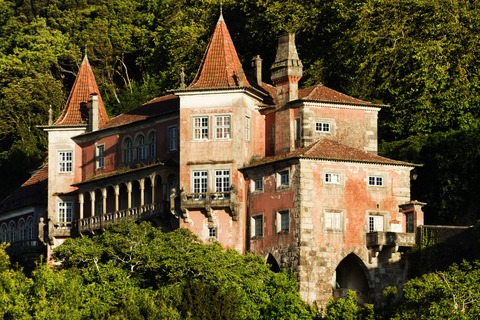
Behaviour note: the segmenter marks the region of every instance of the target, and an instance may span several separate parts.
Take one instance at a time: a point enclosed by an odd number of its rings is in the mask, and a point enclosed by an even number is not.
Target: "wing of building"
[[[38,232],[48,249],[48,255],[67,238],[96,234],[109,224],[124,219],[149,220],[167,231],[181,227],[190,229],[206,242],[217,241],[240,252],[262,254],[274,270],[291,269],[298,275],[300,292],[305,301],[324,304],[331,295],[342,296],[349,289],[357,290],[360,302],[373,301],[386,286],[402,284],[405,272],[402,251],[414,244],[414,227],[423,224],[422,203],[410,200],[410,173],[415,165],[377,156],[377,119],[381,106],[345,95],[320,84],[299,90],[303,66],[296,49],[294,34],[279,37],[275,63],[270,67],[273,86],[262,81],[262,58],[255,56],[247,77],[224,20],[221,15],[196,76],[190,85],[183,84],[169,95],[157,98],[124,114],[108,120],[87,56],[83,61],[76,81],[60,119],[43,129],[48,133],[49,149],[47,210],[33,217],[37,223],[40,215],[45,219]],[[5,221],[2,241],[14,241]]]

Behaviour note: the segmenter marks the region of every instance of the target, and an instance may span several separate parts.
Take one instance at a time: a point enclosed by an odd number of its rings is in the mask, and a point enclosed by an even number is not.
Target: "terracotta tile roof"
[[[314,142],[307,147],[301,148],[285,154],[260,158],[248,166],[256,166],[269,163],[292,158],[307,158],[323,160],[329,160],[353,162],[357,162],[392,165],[407,166],[419,166],[417,165],[401,161],[394,160],[371,154],[359,149],[351,147],[335,141],[326,138],[322,138]]]
[[[116,117],[108,121],[101,129],[109,128],[127,124],[142,120],[154,116],[165,114],[179,110],[179,97],[175,95],[171,94],[163,97],[156,98],[138,107]]]
[[[46,204],[47,202],[48,176],[48,165],[44,165],[32,176],[23,184],[0,203],[0,212],[2,212],[13,208],[17,208],[27,204],[39,204],[37,203]]]
[[[239,81],[240,71],[242,67],[232,40],[222,15],[221,15],[218,21],[214,32],[203,58],[196,76],[187,89],[204,89],[213,88],[236,87],[240,86]],[[243,74],[243,86],[250,86],[245,74]]]
[[[97,93],[99,100],[99,126],[100,128],[109,120],[101,97],[98,88],[93,72],[86,55],[85,55],[67,101],[62,114],[54,124],[55,125],[64,125],[66,126],[84,124],[88,123],[88,101],[91,93]]]
[[[329,88],[321,84],[319,84],[314,86],[299,90],[299,99],[310,100],[330,101],[335,102],[352,103],[367,104],[371,104],[370,102],[366,102],[352,97]]]

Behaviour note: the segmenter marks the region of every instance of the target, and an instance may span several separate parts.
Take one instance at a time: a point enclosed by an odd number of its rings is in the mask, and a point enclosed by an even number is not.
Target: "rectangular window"
[[[221,193],[217,195],[217,199],[229,198],[230,186],[230,170],[215,170],[215,192]]]
[[[150,135],[149,148],[149,156],[152,158],[156,157],[156,135],[157,134],[153,133]]]
[[[301,123],[300,119],[295,119],[296,133],[296,138],[297,140],[301,138]]]
[[[209,138],[208,125],[208,117],[204,116],[206,117],[194,117],[194,139],[197,140],[205,140]]]
[[[338,210],[339,211],[335,211],[331,210],[333,211],[326,211],[325,214],[325,228],[328,230],[337,231],[341,231],[342,229],[342,211]]]
[[[257,191],[262,191],[263,189],[263,180],[261,179],[258,179],[254,180],[254,190]]]
[[[256,236],[258,237],[263,236],[263,215],[258,215],[253,217],[252,218],[252,229],[253,233],[252,236]]]
[[[205,199],[205,193],[207,192],[208,188],[208,171],[193,171],[193,193],[197,194],[193,196],[196,198],[194,199]]]
[[[246,118],[245,127],[245,131],[246,135],[245,137],[246,141],[250,141],[251,136],[250,138],[251,132],[250,133],[251,125],[251,121],[250,117],[247,116]]]
[[[216,238],[217,236],[217,229],[214,227],[208,229],[209,233],[209,237],[212,238]]]
[[[280,185],[284,186],[288,186],[289,184],[289,173],[286,169],[285,171],[280,172]]]
[[[177,150],[178,140],[178,131],[177,127],[172,127],[168,129],[169,139],[169,151],[173,151]]]
[[[326,122],[316,122],[315,125],[315,130],[318,132],[330,132],[330,123]]]
[[[338,184],[340,183],[340,174],[338,173],[326,173],[325,176],[325,183]]]
[[[73,151],[59,151],[58,154],[58,162],[59,168],[58,168],[60,173],[69,173],[73,172]]]
[[[96,163],[97,165],[97,169],[104,168],[105,153],[104,149],[104,145],[98,145],[96,149],[96,153],[97,159]]]
[[[285,231],[289,231],[289,222],[290,224],[289,217],[289,210],[283,210],[278,212],[277,213],[277,232]]]
[[[215,118],[216,122],[215,124],[216,132],[216,139],[230,139],[230,116],[216,116]]]
[[[60,224],[60,228],[71,228],[71,223],[73,219],[73,202],[71,201],[59,201],[58,204],[57,211],[58,221]],[[68,223],[70,224],[65,224]]]
[[[413,213],[409,213],[407,214],[406,215],[406,232],[409,233],[414,233],[414,215]]]
[[[369,232],[382,231],[383,231],[383,216],[375,215],[370,215],[369,218]]]
[[[368,179],[368,185],[371,186],[383,186],[383,177],[381,176],[369,176]]]
[[[138,138],[137,153],[137,160],[142,160],[146,158],[146,149],[145,138],[143,135]]]

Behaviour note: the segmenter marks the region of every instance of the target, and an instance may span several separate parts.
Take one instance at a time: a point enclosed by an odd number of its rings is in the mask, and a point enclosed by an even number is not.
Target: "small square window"
[[[369,176],[368,179],[368,185],[371,186],[383,186],[383,177],[381,176]]]
[[[194,140],[206,140],[209,138],[209,134],[208,130],[209,128],[208,121],[208,117],[195,117],[193,118],[194,122]]]
[[[340,174],[338,173],[326,173],[325,176],[325,183],[334,184],[339,184],[340,182]]]
[[[263,189],[263,180],[261,179],[258,179],[254,180],[254,190],[257,191],[262,191]]]
[[[214,227],[208,229],[209,234],[209,238],[216,238],[217,236],[217,229]]]
[[[69,173],[73,172],[73,152],[71,151],[62,151],[58,152],[58,169],[60,173]]]
[[[315,130],[318,132],[330,132],[330,123],[326,122],[316,122],[315,125]]]
[[[342,231],[342,211],[340,210],[334,210],[330,209],[330,210],[324,212],[325,222],[325,228],[326,230],[335,231],[337,232]]]
[[[284,186],[288,186],[289,184],[289,172],[286,170],[279,173],[280,177],[280,185]]]

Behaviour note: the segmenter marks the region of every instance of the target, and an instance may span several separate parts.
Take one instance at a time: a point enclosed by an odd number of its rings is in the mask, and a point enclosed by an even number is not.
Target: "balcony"
[[[405,247],[412,247],[415,243],[415,233],[407,233],[385,232],[370,232],[372,233],[367,233],[366,244],[368,248],[379,246],[384,246]]]
[[[6,252],[11,256],[19,256],[24,255],[33,254],[37,255],[46,254],[46,247],[43,243],[38,240],[24,240],[20,241],[16,241],[12,243],[6,248]]]
[[[209,220],[212,220],[211,211],[212,208],[229,208],[232,215],[233,221],[236,221],[238,213],[237,211],[236,192],[233,187],[230,191],[224,192],[217,192],[195,193],[187,193],[183,192],[180,194],[182,215],[185,220],[188,220],[188,210],[195,209],[206,209]]]
[[[145,205],[138,207],[121,210],[96,216],[79,219],[77,227],[80,234],[88,232],[93,233],[96,231],[103,231],[108,224],[120,222],[123,219],[127,219],[139,221],[152,219],[158,217],[165,212],[166,202],[163,201],[158,203]]]

